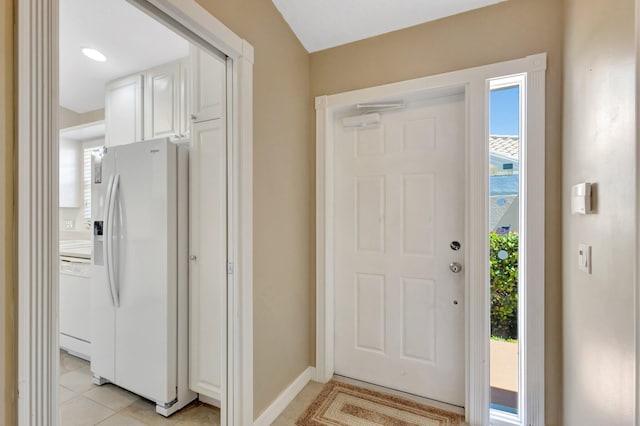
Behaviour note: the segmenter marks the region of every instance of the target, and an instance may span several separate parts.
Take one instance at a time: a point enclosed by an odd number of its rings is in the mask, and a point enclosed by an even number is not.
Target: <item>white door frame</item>
[[[545,88],[546,52],[510,61],[327,96],[316,97],[316,372],[318,381],[327,382],[334,373],[334,241],[333,237],[334,221],[334,171],[333,126],[335,113],[346,106],[386,99],[400,98],[407,95],[452,87],[464,87],[466,106],[466,156],[464,165],[467,172],[465,194],[465,335],[466,419],[473,426],[488,425],[490,417],[489,366],[489,350],[490,328],[489,318],[488,167],[488,118],[489,114],[488,79],[526,73],[526,128],[522,132],[527,141],[523,158],[527,165],[523,181],[533,183],[526,188],[525,215],[528,238],[522,244],[527,256],[527,263],[520,266],[527,282],[526,307],[526,372],[525,406],[522,411],[524,425],[544,426],[544,186],[537,183],[544,182],[545,136]]]
[[[58,418],[58,223],[58,0],[21,0],[17,2],[18,24],[18,241],[18,315],[19,319],[18,416],[20,426],[57,425]],[[228,127],[231,146],[232,167],[229,172],[233,190],[229,227],[234,240],[228,258],[235,265],[228,295],[229,316],[228,323],[228,385],[225,409],[228,425],[251,425],[253,421],[252,223],[252,169],[253,47],[234,33],[193,0],[128,0],[171,25],[182,25],[205,43],[211,45],[230,57],[232,82],[230,121]]]

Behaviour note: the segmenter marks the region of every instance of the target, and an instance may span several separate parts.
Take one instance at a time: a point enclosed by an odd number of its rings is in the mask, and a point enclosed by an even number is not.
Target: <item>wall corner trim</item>
[[[285,390],[281,392],[278,396],[261,414],[254,422],[254,426],[268,426],[272,424],[310,381],[315,379],[316,373],[315,368],[310,366],[305,369]]]
[[[321,110],[326,109],[328,104],[327,100],[327,96],[319,96],[315,98],[315,106],[316,110]]]
[[[245,60],[252,64],[254,64],[254,48],[250,43],[243,39],[242,42],[242,49],[241,47],[242,56]]]
[[[545,71],[547,67],[547,53],[541,53],[539,54],[532,55],[525,57],[529,62],[529,72],[541,71]]]

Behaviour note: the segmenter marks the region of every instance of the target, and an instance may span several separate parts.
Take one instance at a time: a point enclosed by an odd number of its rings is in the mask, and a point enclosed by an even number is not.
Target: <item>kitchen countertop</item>
[[[91,240],[62,240],[58,243],[60,244],[59,251],[60,256],[75,257],[87,259],[91,258]]]

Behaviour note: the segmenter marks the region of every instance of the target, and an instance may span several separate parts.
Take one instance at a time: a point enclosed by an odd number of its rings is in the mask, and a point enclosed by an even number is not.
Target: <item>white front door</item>
[[[465,104],[463,95],[416,102],[401,110],[382,112],[382,124],[365,128],[345,128],[339,118],[334,124],[335,174],[335,370],[337,374],[460,406],[465,404],[464,328],[464,271],[455,274],[449,269],[452,262],[463,263],[465,247],[464,236],[465,162]]]

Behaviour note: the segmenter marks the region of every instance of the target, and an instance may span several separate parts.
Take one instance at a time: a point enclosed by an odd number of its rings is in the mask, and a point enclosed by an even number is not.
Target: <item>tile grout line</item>
[[[107,421],[109,419],[120,413],[119,410],[118,412],[114,412],[113,414],[102,420],[98,423],[97,423],[93,426],[98,426],[103,423]]]

